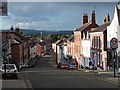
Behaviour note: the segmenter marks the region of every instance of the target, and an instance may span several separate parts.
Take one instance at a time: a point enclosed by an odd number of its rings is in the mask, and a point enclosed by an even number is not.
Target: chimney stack
[[[84,13],[82,16],[82,25],[85,25],[83,24],[88,23],[88,15]]]
[[[14,29],[12,25],[11,24],[10,31],[14,31]]]
[[[15,28],[15,32],[20,33],[20,29],[21,28],[17,27]]]
[[[95,23],[94,24],[96,23],[95,17],[95,13],[94,9],[91,13],[91,23]]]
[[[104,19],[103,23],[111,22],[110,21],[110,17],[108,13],[107,15]]]
[[[106,17],[106,22],[110,22],[110,17],[108,13]]]
[[[106,17],[104,17],[103,23],[106,23]]]

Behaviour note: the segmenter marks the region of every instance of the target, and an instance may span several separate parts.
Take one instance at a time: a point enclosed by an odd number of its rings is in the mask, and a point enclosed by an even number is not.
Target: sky
[[[95,6],[96,22],[99,25],[103,24],[103,20],[105,16],[109,13],[110,15],[110,19],[112,20],[114,12],[115,6],[118,3],[116,2],[8,2],[8,16],[3,16],[2,19],[2,29],[9,29],[11,25],[14,27],[18,26],[19,28],[24,29],[44,30],[73,30],[76,28],[81,27],[82,23],[82,15],[83,13],[87,13],[90,21],[90,16],[92,9],[93,11]]]

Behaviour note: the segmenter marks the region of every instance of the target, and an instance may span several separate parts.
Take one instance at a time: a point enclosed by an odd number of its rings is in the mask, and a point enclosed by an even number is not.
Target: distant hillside
[[[66,31],[61,30],[63,31],[52,31],[38,30],[34,30],[26,29],[22,29],[23,34],[27,35],[28,36],[37,35],[41,33],[42,31],[42,33],[47,35],[50,34],[60,34],[69,35],[73,34],[73,31],[72,30]]]

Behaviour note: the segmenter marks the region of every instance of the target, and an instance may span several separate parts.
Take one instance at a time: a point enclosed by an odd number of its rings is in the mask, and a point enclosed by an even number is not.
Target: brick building
[[[91,60],[93,61],[94,59],[95,67],[101,68],[99,69],[107,70],[107,42],[106,44],[107,40],[107,26],[110,25],[110,20],[109,13],[104,19],[104,23],[97,28],[95,28],[93,32],[92,30],[90,33],[90,41],[91,45],[90,43],[91,51]]]
[[[67,50],[68,56],[72,57],[72,59],[74,59],[74,55],[75,57],[74,52],[74,35],[71,35],[67,40]]]
[[[40,42],[38,43],[37,41],[36,46],[36,51],[37,55],[41,57],[42,56],[44,55],[44,45]]]

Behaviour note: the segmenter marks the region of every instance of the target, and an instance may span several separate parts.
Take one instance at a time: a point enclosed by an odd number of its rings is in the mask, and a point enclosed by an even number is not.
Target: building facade
[[[107,27],[110,23],[111,22],[107,22],[103,24],[94,30],[95,31],[90,33],[91,46],[90,44],[91,50],[91,60],[93,61],[94,60],[95,67],[99,68],[100,69],[107,70],[108,63],[107,65],[108,61],[107,56],[107,42],[106,44],[107,40]]]
[[[118,60],[116,62],[118,67],[120,67],[119,64],[120,66],[120,3],[119,1],[118,5],[115,6],[115,9],[113,18],[110,25],[107,27],[107,41],[108,55],[109,61],[112,61],[110,62],[112,65],[113,67],[113,60],[111,56],[113,55],[113,51],[111,51],[111,49],[110,42],[112,38],[116,38],[118,41],[118,48],[116,50],[118,54]]]
[[[74,32],[74,55],[76,56],[74,56],[76,60],[77,60],[79,65],[82,65],[80,63],[84,62],[83,59],[84,58],[82,53],[81,55],[81,46],[82,48],[81,44],[82,46],[82,41],[81,40],[85,38],[91,38],[89,37],[89,33],[93,27],[94,28],[98,27],[97,23],[96,25],[95,12],[96,11],[92,11],[90,15],[91,19],[88,23],[88,15],[87,14],[83,14],[82,19],[82,26],[80,28],[76,28],[76,30]]]

